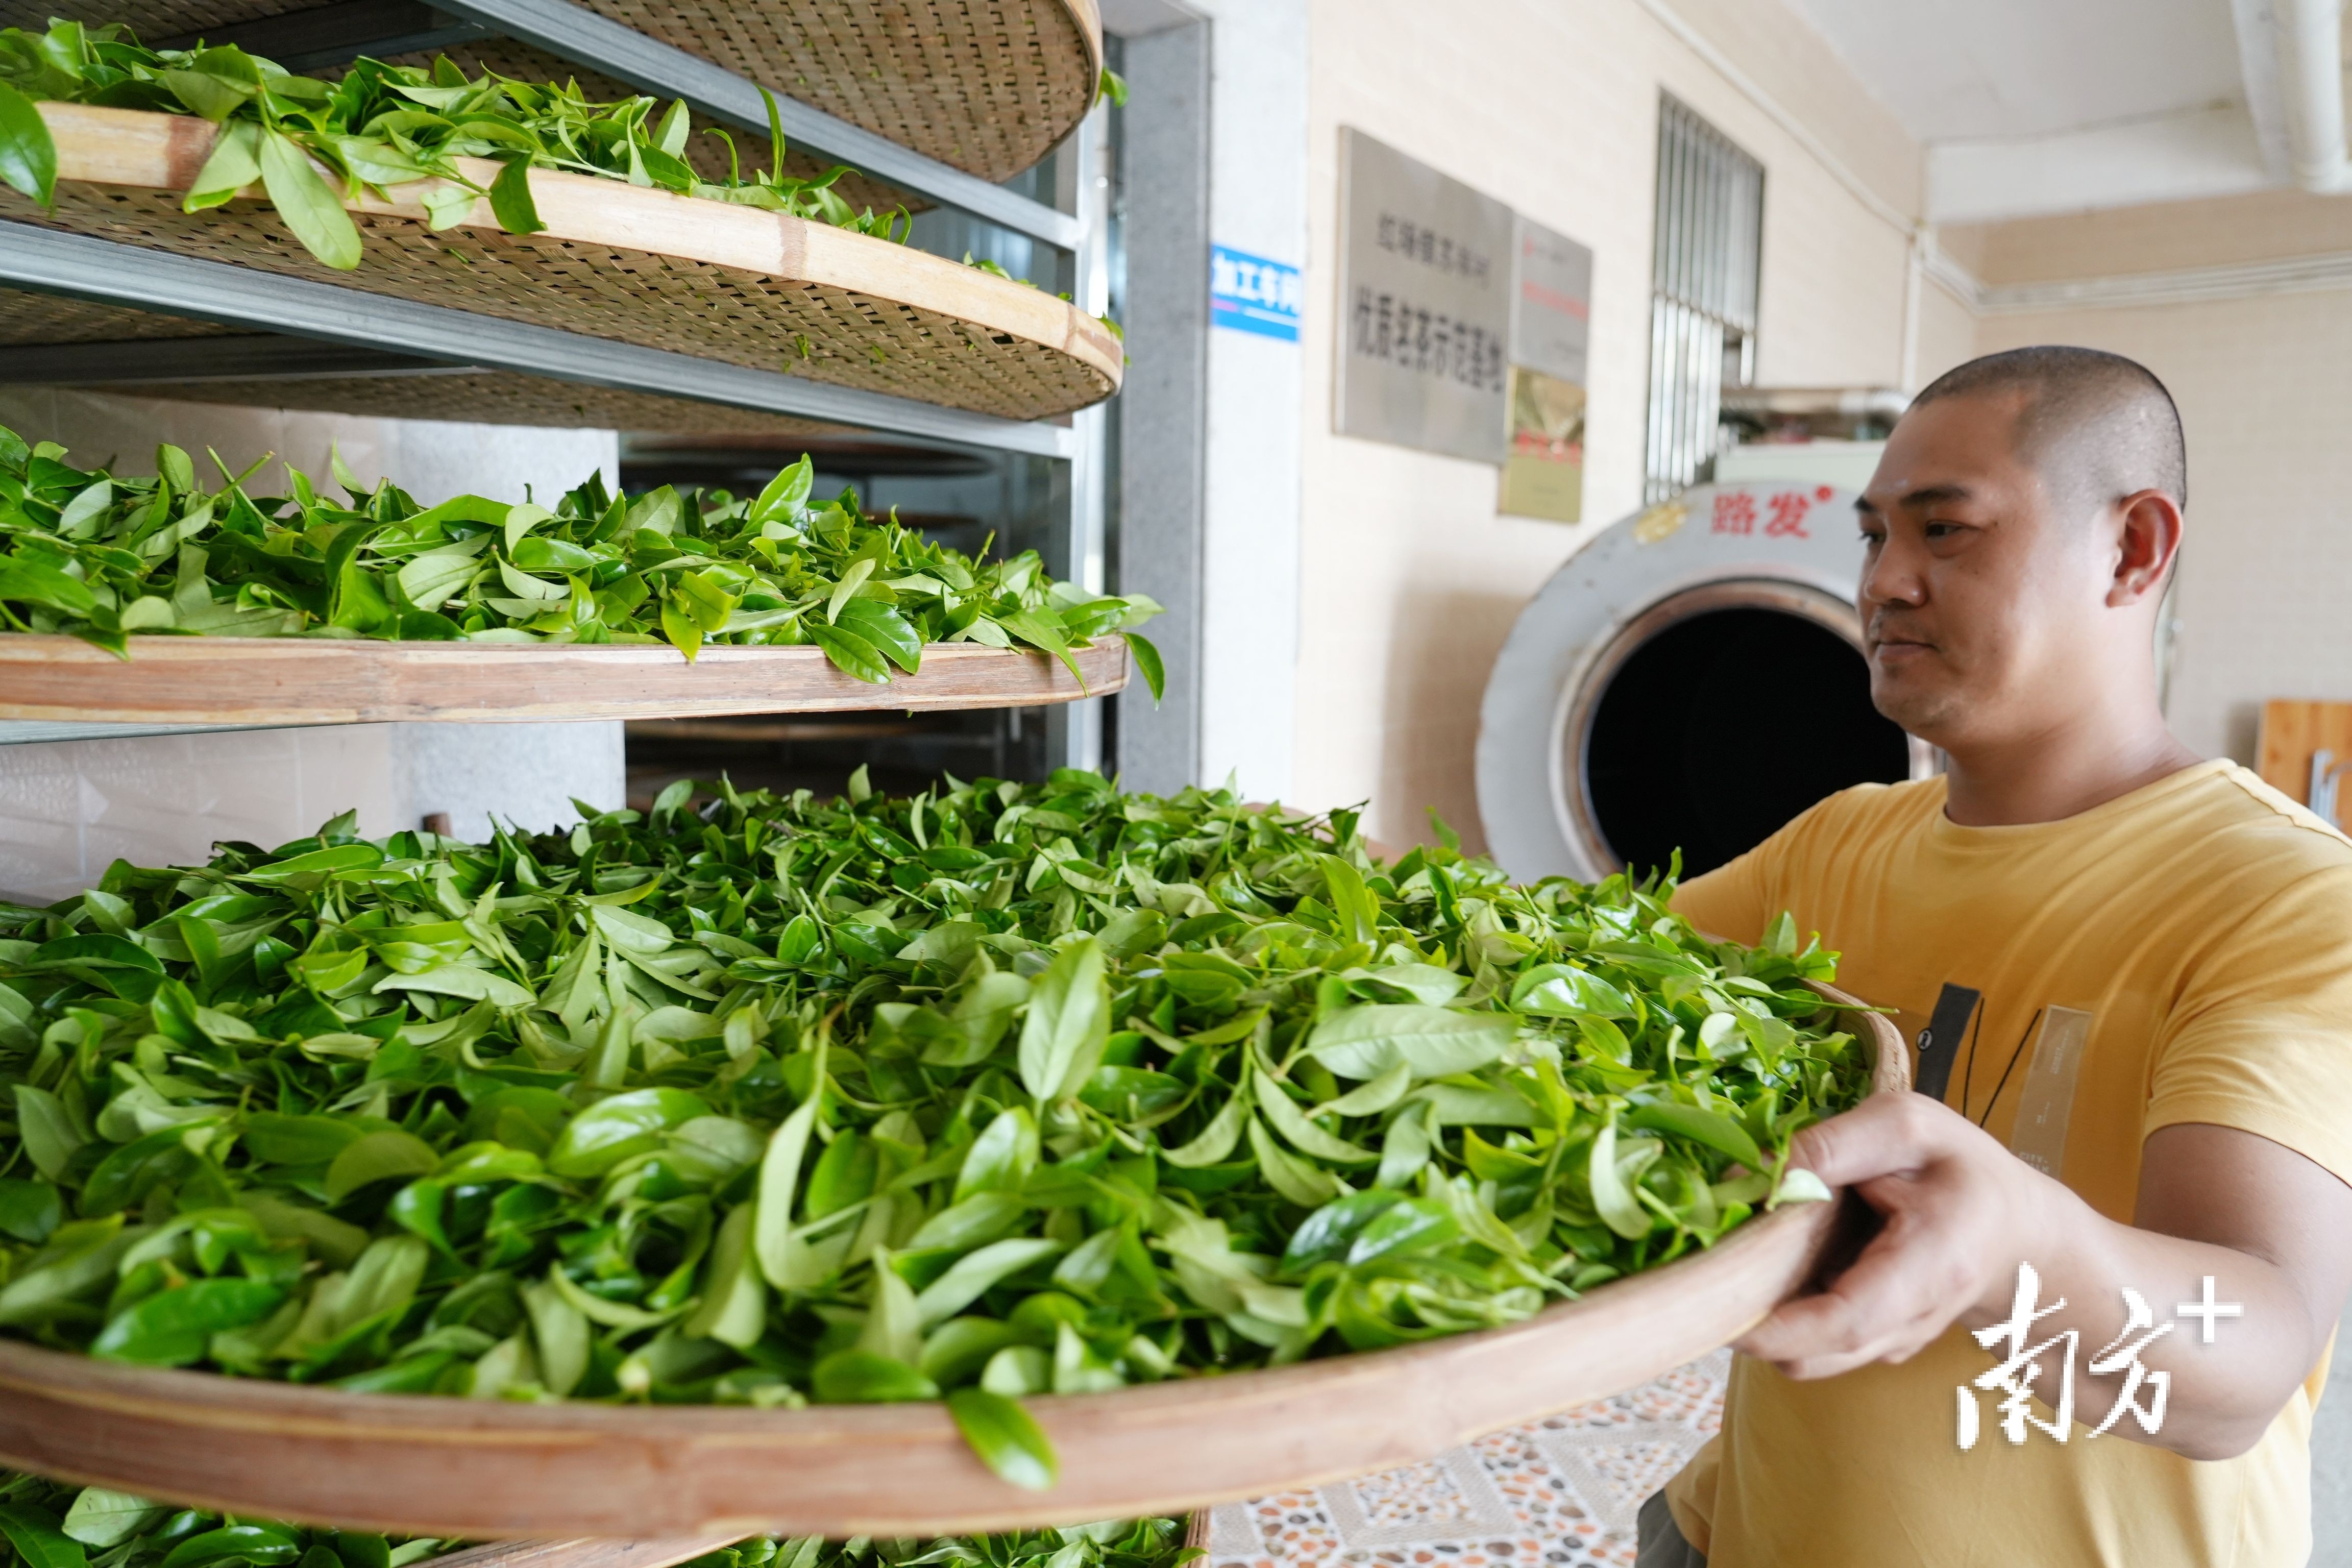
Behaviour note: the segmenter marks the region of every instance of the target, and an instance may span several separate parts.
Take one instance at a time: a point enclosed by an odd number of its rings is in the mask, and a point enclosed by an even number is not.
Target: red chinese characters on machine
[[[1762,496],[1762,532],[1769,537],[1811,539],[1807,527],[1808,516],[1817,504],[1830,500],[1835,491],[1824,484],[1810,490],[1794,489],[1769,492]],[[1719,489],[1713,499],[1712,532],[1746,536],[1756,533],[1759,513],[1758,492],[1744,489]]]

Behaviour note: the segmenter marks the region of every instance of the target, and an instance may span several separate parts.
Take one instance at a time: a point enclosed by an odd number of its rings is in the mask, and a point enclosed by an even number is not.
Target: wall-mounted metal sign
[[[1339,344],[1336,422],[1338,432],[1496,465],[1506,458],[1507,366],[1511,331],[1514,215],[1507,205],[1352,129],[1341,129],[1341,300],[1346,320]]]

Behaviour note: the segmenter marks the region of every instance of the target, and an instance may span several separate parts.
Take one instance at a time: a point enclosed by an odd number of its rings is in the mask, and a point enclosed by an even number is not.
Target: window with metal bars
[[[1654,504],[1712,477],[1713,460],[1726,440],[1719,426],[1722,387],[1749,384],[1753,373],[1758,306],[1764,173],[1762,166],[1680,101],[1662,94],[1657,171],[1645,500]]]

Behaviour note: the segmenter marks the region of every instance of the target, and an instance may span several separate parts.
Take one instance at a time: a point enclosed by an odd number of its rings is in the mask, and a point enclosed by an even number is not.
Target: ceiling
[[[2275,147],[2269,157],[2248,97],[2239,46],[2239,11],[2252,20],[2267,15],[2267,0],[1788,0],[1927,150],[1928,216],[1939,221],[1972,221],[2231,194],[2282,184]]]

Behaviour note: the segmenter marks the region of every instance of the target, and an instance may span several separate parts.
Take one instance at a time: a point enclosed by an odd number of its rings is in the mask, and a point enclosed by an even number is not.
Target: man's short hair
[[[2106,503],[2143,489],[2158,489],[2186,508],[2186,444],[2178,408],[2164,384],[2147,368],[2122,355],[2076,346],[2040,345],[2010,350],[1969,361],[1938,377],[1914,399],[1912,408],[1948,397],[2019,393],[2025,398],[2017,421],[2018,451],[2056,487]]]

